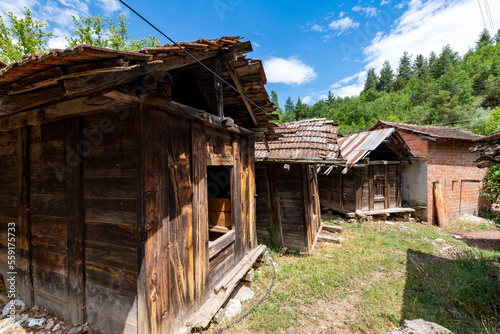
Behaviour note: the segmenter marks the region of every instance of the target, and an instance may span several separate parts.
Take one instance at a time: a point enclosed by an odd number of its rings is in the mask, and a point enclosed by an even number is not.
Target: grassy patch
[[[401,324],[401,320],[421,318],[439,323],[457,333],[497,333],[500,307],[500,290],[492,260],[500,257],[500,252],[471,249],[461,240],[457,240],[435,227],[409,223],[399,223],[388,225],[383,222],[359,224],[343,224],[343,245],[319,244],[312,255],[291,254],[281,257],[272,252],[277,267],[275,287],[267,300],[248,317],[225,333],[382,333]],[[244,304],[244,310],[250,308],[264,294],[272,279],[273,271],[271,265],[259,269],[253,287],[256,292],[256,298]]]

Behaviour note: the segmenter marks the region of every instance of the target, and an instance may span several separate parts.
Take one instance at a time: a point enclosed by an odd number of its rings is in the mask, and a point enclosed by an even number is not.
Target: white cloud
[[[387,4],[391,1],[387,0],[382,0],[380,4],[382,6]]]
[[[329,24],[329,28],[332,30],[337,30],[339,35],[340,34],[350,29],[354,29],[358,27],[359,27],[359,23],[355,21],[354,21],[349,17],[344,17],[337,20],[333,21]]]
[[[475,42],[484,26],[476,0],[430,0],[426,1],[418,0],[411,0],[407,5],[407,9],[399,19],[395,21],[393,29],[386,33],[379,33],[363,51],[366,64],[363,70],[357,73],[359,81],[355,84],[338,81],[337,92],[342,96],[349,96],[356,88],[358,95],[363,87],[362,83],[366,76],[366,69],[375,68],[377,72],[381,69],[384,61],[388,59],[393,68],[397,68],[399,59],[405,50],[414,57],[419,54],[423,54],[426,58],[432,50],[438,55],[444,45],[449,44],[453,49],[461,54],[467,52],[469,48],[474,46]],[[491,13],[500,13],[500,1],[490,1]],[[500,16],[493,17],[495,26],[500,28]]]
[[[359,5],[354,7],[351,9],[358,12],[364,13],[365,17],[370,18],[377,15],[378,11],[375,7],[369,6],[364,7]]]
[[[353,96],[358,95],[364,86],[364,82],[366,77],[366,71],[361,71],[349,77],[344,78],[331,85],[330,88],[334,96],[342,96],[340,97]]]
[[[267,78],[269,83],[283,83],[289,85],[299,85],[307,83],[315,79],[318,76],[313,67],[307,65],[297,58],[295,57],[290,57],[287,59],[275,57],[271,57],[264,61],[264,65]]]
[[[120,4],[117,0],[97,0],[96,4],[101,8],[104,9],[107,14],[109,14],[118,11],[122,8]]]
[[[321,32],[324,31],[324,28],[321,26],[317,24],[313,24],[310,29],[313,31]]]
[[[303,97],[301,101],[302,102],[306,104],[309,104],[313,99],[314,98],[310,95]]]

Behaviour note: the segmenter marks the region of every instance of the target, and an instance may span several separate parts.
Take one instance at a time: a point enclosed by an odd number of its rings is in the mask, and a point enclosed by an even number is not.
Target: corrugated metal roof
[[[333,121],[325,119],[310,119],[281,124],[274,130],[283,136],[280,140],[269,142],[270,152],[266,150],[266,147],[261,143],[256,143],[256,159],[259,161],[280,161],[284,162],[303,161],[319,162],[339,159],[339,146],[337,143],[338,131],[338,127]]]
[[[384,129],[364,132],[350,135],[339,139],[338,141],[340,148],[341,156],[346,159],[348,165],[352,165],[369,155],[374,150],[387,138],[396,130],[393,128]]]
[[[396,128],[402,131],[411,132],[425,135],[436,138],[447,139],[465,140],[470,141],[480,138],[483,138],[483,136],[467,131],[445,126],[437,126],[408,124],[391,122],[380,120],[368,131],[384,127],[389,127]]]

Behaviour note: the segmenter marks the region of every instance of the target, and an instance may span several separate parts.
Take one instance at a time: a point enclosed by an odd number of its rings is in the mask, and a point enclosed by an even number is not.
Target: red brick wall
[[[428,219],[429,223],[437,223],[436,213],[434,208],[433,185],[433,180],[444,180],[447,205],[450,221],[462,214],[476,214],[481,210],[487,208],[487,201],[480,196],[481,182],[486,170],[477,168],[474,160],[478,158],[479,154],[469,152],[471,142],[456,141],[451,140],[444,142],[438,141],[434,142],[428,141]]]
[[[406,142],[412,151],[415,156],[420,157],[427,157],[428,153],[428,140],[422,139],[421,137],[408,133],[400,131],[400,133],[403,138]]]
[[[450,221],[462,214],[476,214],[480,210],[487,209],[488,205],[488,201],[479,195],[482,182],[474,182],[482,179],[486,170],[477,168],[474,161],[479,155],[475,153],[470,153],[468,149],[473,145],[469,142],[448,140],[449,141],[434,141],[426,140],[412,134],[399,131],[415,155],[423,160],[428,160],[427,182],[428,222],[433,224],[437,223],[436,213],[434,207],[433,184],[433,180],[444,180],[445,186],[445,191]]]

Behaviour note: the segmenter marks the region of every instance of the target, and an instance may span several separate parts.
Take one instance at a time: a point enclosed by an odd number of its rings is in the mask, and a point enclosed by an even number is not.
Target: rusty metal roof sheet
[[[338,127],[333,121],[325,119],[309,119],[281,124],[275,129],[276,133],[281,134],[282,138],[280,140],[269,142],[270,151],[267,151],[263,143],[256,143],[256,161],[298,162],[317,162],[340,161],[339,154],[339,146],[337,143],[338,131]]]
[[[391,122],[380,120],[369,130],[379,129],[378,128],[392,127],[402,131],[425,135],[436,138],[445,139],[450,139],[472,141],[479,138],[483,138],[483,136],[475,134],[474,133],[450,127],[444,126],[437,126],[408,124]]]
[[[395,128],[387,128],[375,130],[350,135],[345,137],[339,138],[338,142],[340,146],[340,150],[342,158],[346,159],[348,165],[353,165],[365,158],[391,136],[396,137],[392,139],[398,145],[395,145],[396,149],[400,149],[405,156],[413,156],[410,149]]]

